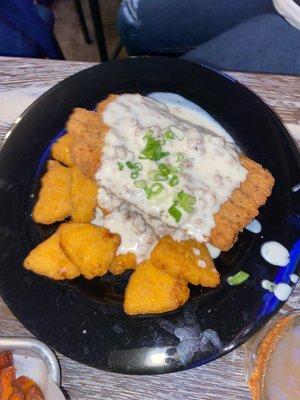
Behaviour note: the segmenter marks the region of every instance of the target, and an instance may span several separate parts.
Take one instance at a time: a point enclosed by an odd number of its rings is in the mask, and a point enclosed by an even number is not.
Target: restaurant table
[[[247,344],[225,356],[208,364],[186,371],[163,375],[145,376],[120,375],[98,370],[78,363],[58,353],[62,374],[62,385],[72,400],[160,400],[249,400],[250,396],[245,380],[245,368],[247,348]],[[10,58],[0,57],[0,136],[1,140],[16,118],[30,103],[52,86],[63,79],[79,71],[94,65],[90,63]],[[300,77],[252,73],[227,72],[233,77],[251,89],[277,112],[293,137],[300,145]],[[7,307],[2,299],[0,299],[0,336],[32,336],[13,315]],[[300,290],[299,285],[283,308],[282,313],[300,307]]]

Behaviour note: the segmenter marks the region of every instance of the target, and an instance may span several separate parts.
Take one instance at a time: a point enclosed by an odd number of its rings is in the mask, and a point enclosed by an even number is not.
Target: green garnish
[[[142,170],[142,165],[139,163],[134,163],[130,161],[128,161],[127,160],[126,165],[129,169],[134,169],[140,171]]]
[[[173,140],[175,137],[175,136],[171,130],[167,130],[164,135],[165,139]]]
[[[242,271],[240,271],[234,275],[229,277],[228,278],[227,280],[230,285],[238,285],[242,283],[248,279],[250,275],[246,272],[241,270]]]
[[[162,164],[158,164],[158,170],[150,171],[148,175],[149,175],[150,179],[156,181],[163,181],[167,180],[170,174],[176,172],[175,168],[172,167],[167,164],[161,163]]]
[[[182,190],[176,194],[172,205],[169,209],[168,211],[169,213],[175,220],[177,223],[181,219],[182,213],[180,210],[181,209],[189,213],[193,211],[194,206],[196,203],[196,199],[194,196],[187,193]],[[178,183],[179,179],[177,175],[174,175],[170,180],[169,182],[170,186],[174,186]]]
[[[165,181],[169,178],[166,176],[162,175],[159,171],[153,170],[148,173],[148,177],[149,176],[151,180],[156,181]]]
[[[138,177],[139,173],[137,170],[134,170],[130,175],[132,179],[136,179]]]
[[[184,155],[181,153],[177,153],[177,157],[176,162],[180,162],[184,160]]]
[[[157,196],[164,190],[164,186],[160,183],[156,182],[158,183],[154,183],[149,187],[147,195],[147,198],[150,199],[155,196]]]
[[[134,169],[135,168],[135,164],[130,161],[128,161],[127,160],[126,165],[129,169]]]
[[[175,126],[170,126],[169,129],[173,135],[175,137],[180,140],[183,140],[185,136],[185,134],[183,130]]]
[[[193,210],[194,206],[196,203],[196,199],[194,196],[187,193],[182,190],[181,191],[177,193],[175,200],[179,201],[178,202],[178,203],[183,210],[189,213],[191,213]]]
[[[148,196],[149,190],[149,188],[148,188],[146,180],[142,179],[143,180],[136,180],[134,181],[134,185],[138,188],[139,188],[143,189],[146,195],[147,196]]]
[[[124,169],[124,164],[121,162],[117,162],[117,164],[120,172],[121,171]]]
[[[168,156],[169,154],[168,152],[164,152],[162,148],[162,145],[161,141],[153,138],[152,134],[148,133],[143,138],[147,139],[147,143],[145,147],[141,152],[141,156],[138,158],[143,159],[148,159],[153,161],[157,161],[164,157]]]
[[[147,183],[146,180],[136,180],[135,182],[134,180],[134,185],[138,188],[143,188],[147,187]]]
[[[168,210],[168,213],[174,218],[177,223],[179,222],[182,216],[182,214],[180,210],[173,204]]]
[[[147,139],[153,137],[153,133],[154,133],[152,129],[149,129],[145,134],[143,137],[143,139]]]
[[[173,175],[171,179],[169,180],[169,184],[171,187],[175,186],[179,183],[179,179],[177,175]]]
[[[132,179],[136,179],[139,175],[139,173],[142,169],[142,167],[140,163],[134,163],[130,161],[128,161],[127,160],[126,165],[129,169],[133,170],[131,174],[130,175]]]
[[[180,166],[176,168],[174,168],[174,172],[178,173],[182,173],[183,172],[183,168]]]
[[[160,172],[162,175],[167,177],[171,174],[172,170],[172,167],[167,164],[163,163],[160,163],[158,167]]]

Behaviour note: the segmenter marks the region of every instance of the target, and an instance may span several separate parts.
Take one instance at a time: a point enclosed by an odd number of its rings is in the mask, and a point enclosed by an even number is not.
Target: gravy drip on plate
[[[159,237],[169,233],[178,241],[191,236],[201,242],[207,242],[211,229],[215,226],[214,215],[237,187],[245,180],[247,172],[240,162],[238,148],[223,135],[218,124],[217,134],[210,129],[214,120],[210,117],[209,128],[200,125],[199,111],[188,109],[179,104],[170,104],[170,108],[161,102],[135,94],[124,94],[108,105],[103,114],[103,120],[110,128],[106,135],[101,166],[95,175],[100,188],[98,197],[100,206],[109,211],[114,210],[114,216],[104,218],[104,225],[121,234],[122,237],[128,236],[132,222],[128,223],[131,213],[139,213],[149,229],[149,237],[153,235]],[[125,224],[123,217],[117,215],[120,211],[120,204],[127,217]],[[124,244],[123,252],[131,247]],[[206,115],[201,119],[205,121]],[[124,210],[133,206],[130,210]]]
[[[290,258],[289,251],[281,244],[275,241],[270,241],[264,243],[261,248],[261,254],[264,259],[269,263],[275,266],[279,266],[283,267],[289,264]]]

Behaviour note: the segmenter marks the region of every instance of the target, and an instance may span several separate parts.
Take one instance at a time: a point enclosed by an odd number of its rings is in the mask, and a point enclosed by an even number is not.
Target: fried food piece
[[[4,369],[8,367],[13,366],[13,357],[11,352],[9,351],[4,351],[0,353],[0,370]]]
[[[274,183],[274,179],[270,172],[254,161],[244,156],[240,156],[241,164],[247,169],[248,173],[244,182],[232,194],[231,198],[223,204],[218,212],[214,215],[216,226],[211,230],[209,242],[214,246],[223,251],[227,251],[231,248],[238,237],[238,233],[258,215],[258,208],[265,204],[266,200],[271,194]]]
[[[104,144],[103,131],[103,126],[100,122],[99,116],[96,112],[87,110],[82,108],[75,108],[68,121],[66,126],[68,134],[72,139],[69,145],[70,156],[72,163],[78,166],[85,175],[93,178],[100,164],[101,150]]]
[[[34,381],[29,378],[25,376],[21,376],[14,380],[13,385],[14,387],[19,389],[24,392],[25,396],[27,394],[30,388],[34,385],[35,385]]]
[[[83,108],[75,108],[72,113],[67,122],[66,126],[67,132],[74,136],[83,136],[91,131],[97,132],[99,136],[101,133],[101,129],[99,121],[99,115],[94,111],[90,111]]]
[[[44,397],[42,392],[39,387],[35,384],[34,384],[29,390],[26,395],[26,396],[25,400],[44,400]]]
[[[69,146],[70,154],[72,162],[79,167],[84,174],[92,178],[95,174],[100,164],[101,150],[104,144],[104,140],[102,136],[101,126],[99,117],[96,112],[86,110],[82,108],[75,108],[67,123],[67,132],[71,135],[72,140]]]
[[[42,392],[40,388],[34,381],[29,378],[25,376],[21,376],[13,382],[13,386],[18,389],[19,389],[23,392],[25,396],[25,400],[44,400],[44,397]]]
[[[164,269],[166,272],[175,277],[181,277],[187,281],[195,285],[201,285],[205,287],[216,287],[220,282],[220,277],[218,272],[215,267],[214,263],[205,245],[194,240],[189,240],[178,242],[174,240],[168,235],[161,238],[151,253],[151,262],[158,268]]]
[[[51,156],[56,160],[67,166],[72,166],[73,164],[70,153],[70,149],[69,148],[72,141],[72,135],[68,134],[65,134],[59,138],[52,146],[51,151]]]
[[[73,163],[78,166],[85,175],[91,178],[93,178],[100,164],[101,154],[101,150],[104,144],[104,140],[95,132],[91,132],[83,137],[75,137],[72,141],[70,145],[70,152]]]
[[[45,241],[40,244],[31,251],[24,261],[23,265],[25,269],[30,270],[40,275],[46,276],[55,280],[72,279],[80,275],[79,268],[73,263],[68,258],[60,247],[60,230],[59,230]]]
[[[120,244],[120,235],[111,233],[108,229],[90,224],[76,223],[68,223],[66,224],[62,224],[59,229],[61,236],[60,243],[63,250],[69,259],[75,264],[76,264],[86,279],[91,279],[97,276],[101,276],[107,273],[109,267],[116,254],[117,249]]]
[[[131,269],[135,269],[136,265],[136,258],[135,254],[131,253],[128,253],[124,254],[120,254],[115,257],[112,262],[109,268],[109,271],[114,275],[118,275],[122,274],[125,270]]]
[[[34,207],[32,216],[35,222],[45,224],[51,224],[57,221],[61,221],[70,216],[72,211],[71,196],[70,192],[71,190],[71,170],[57,162],[58,161],[48,160],[47,171],[41,180],[41,188],[39,192],[38,199]]]
[[[19,389],[18,388],[14,388],[13,391],[13,393],[9,396],[8,400],[26,400],[25,397],[24,393]]]
[[[10,396],[13,392],[13,388],[12,384],[15,378],[15,368],[12,366],[8,366],[10,367],[5,368],[0,371],[0,400],[8,400]]]
[[[147,314],[155,314],[175,310],[186,302],[189,296],[189,289],[185,280],[180,277],[175,278],[163,270],[155,267],[150,260],[147,260],[138,265],[131,276],[125,292],[124,310],[128,315]]]
[[[84,175],[78,167],[74,166],[72,169],[71,197],[72,208],[72,212],[71,217],[74,222],[83,222],[81,223],[89,222],[93,219],[95,210],[97,205],[97,193],[98,187],[96,181]]]
[[[103,122],[102,113],[110,102],[114,101],[118,97],[115,95],[110,95],[97,106],[97,112],[86,110],[82,108],[75,108],[68,121],[66,126],[68,133],[72,136],[72,140],[69,146],[71,159],[74,164],[77,165],[86,176],[93,177],[100,166],[101,162],[102,150],[104,144],[105,136],[109,129],[109,127]]]

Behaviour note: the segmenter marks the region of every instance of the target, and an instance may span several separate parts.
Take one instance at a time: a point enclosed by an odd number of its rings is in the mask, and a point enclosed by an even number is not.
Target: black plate
[[[0,286],[1,295],[17,318],[37,337],[58,351],[80,362],[102,369],[126,373],[164,373],[189,368],[206,363],[226,353],[240,345],[256,331],[278,310],[282,303],[261,287],[261,279],[287,282],[291,285],[289,274],[299,270],[299,248],[296,244],[299,219],[296,207],[297,194],[290,189],[299,182],[299,162],[296,147],[279,119],[259,98],[233,79],[209,69],[187,61],[164,58],[138,58],[101,64],[79,73],[63,81],[41,97],[26,111],[7,137],[0,155],[0,239],[1,253]],[[41,175],[48,157],[50,143],[61,132],[72,109],[79,106],[91,108],[110,93],[138,92],[145,94],[155,91],[164,91],[178,93],[203,107],[227,129],[248,156],[261,163],[270,170],[276,179],[274,191],[266,206],[262,208],[259,218],[264,230],[258,235],[245,231],[231,251],[223,254],[215,261],[222,276],[221,285],[214,290],[205,290],[198,287],[193,288],[191,298],[186,305],[176,311],[156,316],[128,317],[122,311],[122,294],[127,277],[119,278],[108,276],[90,281],[79,279],[69,283],[60,284],[26,271],[22,268],[22,260],[34,246],[50,234],[53,229],[35,225],[30,216]],[[260,255],[261,244],[268,240],[277,240],[291,251],[291,263],[285,268],[270,266]],[[248,271],[251,277],[241,286],[229,286],[225,278],[241,269]]]

